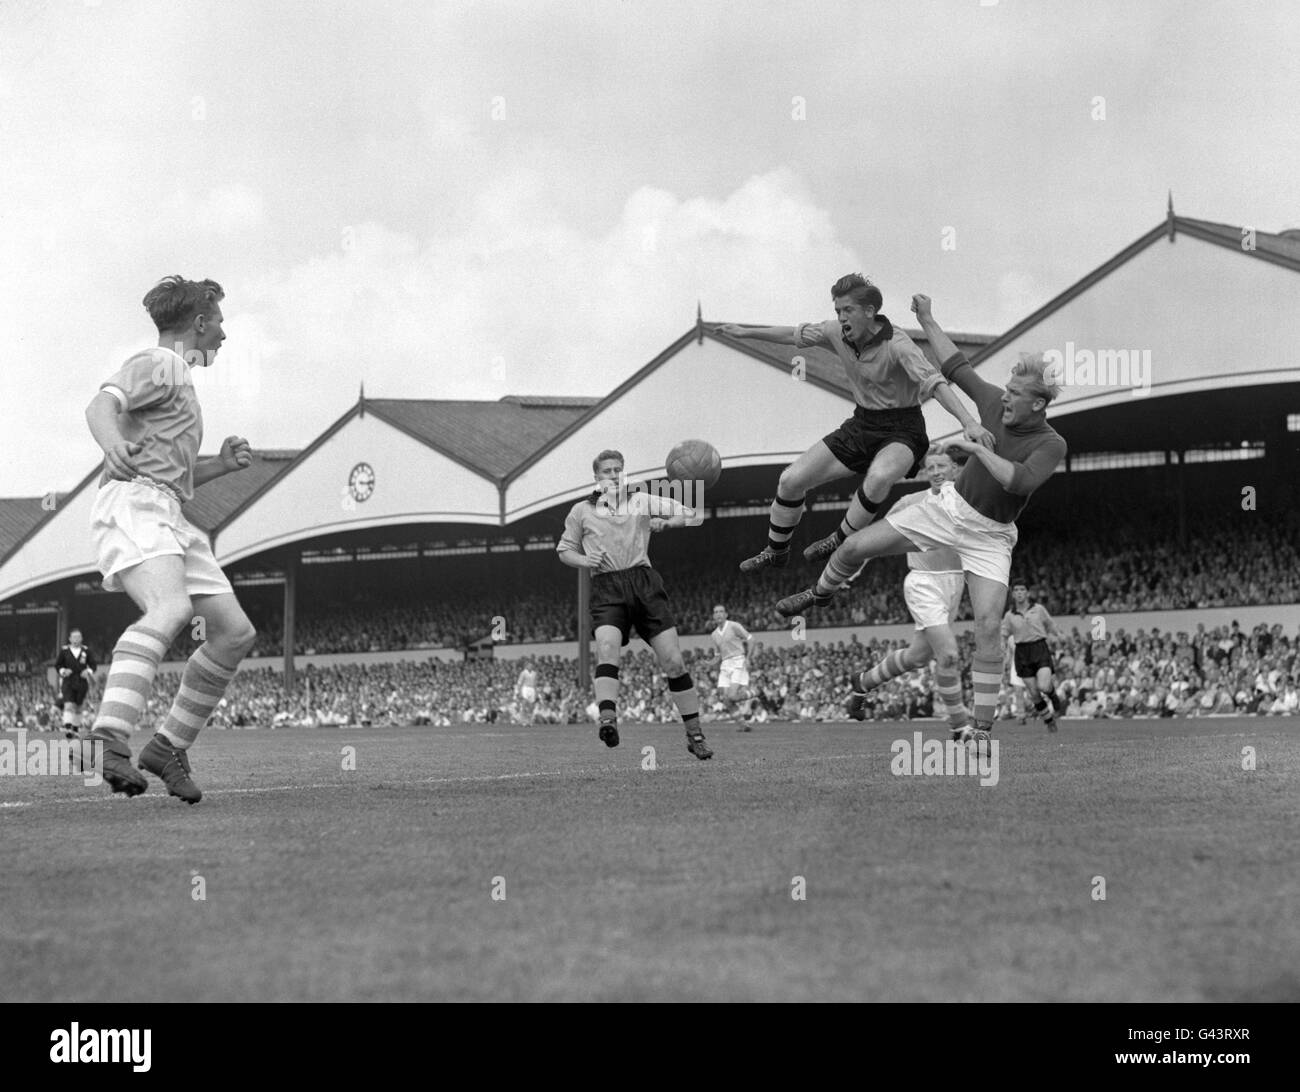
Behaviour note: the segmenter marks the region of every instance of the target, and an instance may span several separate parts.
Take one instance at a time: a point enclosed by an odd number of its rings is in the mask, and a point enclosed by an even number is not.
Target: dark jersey
[[[98,663],[88,647],[84,644],[74,651],[71,645],[65,645],[60,651],[55,665],[56,670],[69,669],[72,673],[72,677],[80,677],[84,671],[88,669],[93,673],[98,668]]]
[[[957,493],[981,515],[1003,524],[1013,523],[1023,509],[1031,494],[1051,476],[1067,454],[1066,441],[1046,423],[1011,428],[1002,423],[1002,388],[980,378],[960,350],[942,364],[942,375],[969,396],[976,405],[981,424],[995,437],[994,453],[1015,464],[1014,475],[1009,487],[1003,487],[977,457],[971,457],[958,475],[955,485]]]

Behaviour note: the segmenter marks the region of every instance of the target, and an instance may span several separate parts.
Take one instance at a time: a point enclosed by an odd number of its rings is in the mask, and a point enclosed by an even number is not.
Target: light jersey
[[[906,556],[909,569],[916,571],[938,573],[964,572],[960,557],[954,547],[942,546],[926,551],[909,551]],[[922,490],[903,497],[892,508],[891,513],[921,502],[928,494],[930,490]],[[951,487],[951,482],[945,482],[941,488]]]
[[[838,319],[796,326],[795,343],[797,347],[821,347],[833,351],[842,363],[854,391],[857,404],[867,410],[895,409],[920,406],[945,379],[904,332],[895,330],[884,315],[876,315],[881,328],[858,352],[846,342]]]
[[[190,374],[190,367],[180,355],[166,348],[157,347],[134,355],[99,388],[115,396],[122,411],[118,424],[124,439],[142,445],[142,451],[131,458],[140,474],[173,490],[183,503],[193,498],[193,473],[203,435],[202,415]],[[106,468],[99,481],[100,488],[111,479]]]
[[[536,675],[535,671],[527,670],[523,670],[520,674],[517,685],[519,689],[536,689]]]
[[[649,565],[647,546],[650,535],[650,518],[657,517],[667,518],[686,511],[686,507],[673,499],[642,492],[633,492],[611,506],[609,494],[602,494],[594,501],[590,498],[580,501],[573,506],[566,518],[564,531],[556,550],[566,549],[588,554],[588,546],[598,547],[606,556],[595,573],[613,572]]]
[[[1050,615],[1040,603],[1034,603],[1029,606],[1023,614],[1018,612],[1013,608],[1004,615],[1001,628],[1003,638],[1011,637],[1017,645],[1045,639],[1048,634],[1056,632],[1054,623]]]
[[[719,651],[722,661],[734,658],[743,658],[745,654],[744,642],[748,641],[751,635],[742,625],[731,619],[727,619],[716,629],[711,634],[713,640]]]

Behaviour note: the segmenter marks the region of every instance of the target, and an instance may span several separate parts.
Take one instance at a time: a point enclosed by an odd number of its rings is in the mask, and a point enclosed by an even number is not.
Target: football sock
[[[170,644],[170,639],[156,631],[137,624],[128,627],[116,644],[103,695],[92,731],[122,743],[126,742],[136,726],[148,700],[157,668]]]
[[[971,717],[970,711],[964,705],[959,672],[955,669],[949,672],[941,669],[936,666],[935,675],[935,687],[943,713],[951,727],[960,727],[970,721]]]
[[[1055,711],[1054,707],[1049,701],[1046,696],[1040,693],[1035,705],[1035,709],[1045,721],[1051,721],[1055,716]]]
[[[778,494],[771,504],[769,518],[769,544],[774,551],[788,550],[789,542],[802,516],[804,508],[804,498],[790,499],[783,498]]]
[[[974,720],[979,728],[991,731],[1001,682],[1002,660],[1000,656],[984,658],[977,655],[973,658],[971,674],[974,692],[973,705]]]
[[[817,582],[815,591],[819,597],[829,597],[842,585],[855,578],[861,568],[857,562],[842,558],[838,550],[829,560]]]
[[[908,672],[911,668],[906,662],[906,649],[896,649],[870,669],[859,673],[857,689],[861,692],[866,692],[890,680]]]
[[[615,664],[598,664],[595,669],[594,676],[594,686],[597,703],[600,713],[615,713],[619,688],[619,666]]]
[[[689,672],[667,679],[668,686],[687,732],[691,733],[699,729],[699,696]]]
[[[880,502],[870,501],[861,483],[850,501],[850,505],[836,533],[841,544],[849,535],[868,526],[876,516]]]
[[[191,655],[184,669],[176,696],[159,733],[176,747],[183,750],[191,746],[223,696],[237,669],[221,663],[215,659],[205,642]]]

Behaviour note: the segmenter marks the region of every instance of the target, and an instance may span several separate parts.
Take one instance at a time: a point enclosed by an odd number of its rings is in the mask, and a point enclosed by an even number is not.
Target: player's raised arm
[[[748,326],[737,324],[723,324],[716,328],[718,332],[736,339],[747,339],[778,343],[792,346],[796,344],[796,336],[800,328],[789,326]]]
[[[979,377],[964,355],[933,317],[931,298],[923,294],[915,294],[912,301],[912,308],[941,365],[944,378],[954,384],[972,399],[981,413],[993,408],[1001,401],[1001,388]]]
[[[650,526],[652,531],[680,528],[689,525],[695,518],[695,509],[672,498],[649,494],[636,494],[646,498],[647,510],[650,516]]]
[[[991,451],[995,445],[995,436],[968,412],[946,381],[936,385],[933,392],[935,400],[961,424],[965,439],[982,445]]]

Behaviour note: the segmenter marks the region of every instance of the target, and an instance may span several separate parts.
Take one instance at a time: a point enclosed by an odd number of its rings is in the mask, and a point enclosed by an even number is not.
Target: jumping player
[[[515,694],[521,718],[525,724],[530,726],[534,724],[536,711],[537,691],[537,675],[531,660],[525,659],[516,683]]]
[[[192,779],[188,751],[254,642],[255,632],[213,555],[208,538],[181,513],[197,485],[250,466],[252,458],[247,440],[228,436],[218,455],[199,458],[203,420],[190,373],[191,366],[210,366],[224,339],[221,286],[211,280],[195,282],[171,275],[147,292],[143,302],[159,332],[158,348],[134,354],[102,387],[85,411],[90,429],[106,460],[92,511],[91,528],[105,591],[125,590],[143,614],[118,640],[90,738],[104,741],[102,776],[114,791],[135,795],[146,790],[148,781],[131,765],[128,742],[149,697],[159,662],[184,626],[202,621],[203,641],[186,664],[175,699],[164,722],[140,753],[139,768],[162,778],[169,792],[192,804],[203,795]]]
[[[1047,638],[1059,636],[1054,621],[1040,602],[1031,603],[1026,583],[1019,581],[1012,586],[1012,605],[1001,620],[1001,639],[1014,641],[1014,658],[1012,672],[1024,682],[1027,698],[1050,732],[1057,730],[1054,696],[1054,663]]]
[[[935,688],[954,740],[966,740],[973,732],[970,713],[963,702],[957,638],[951,625],[958,615],[966,582],[960,557],[951,546],[907,553],[908,573],[904,582],[904,597],[917,629],[910,646],[889,653],[871,669],[855,673],[846,709],[854,720],[866,720],[866,693],[891,679],[925,666],[932,658],[935,662]],[[930,493],[937,493],[954,481],[966,458],[958,460],[938,446],[926,456],[924,472],[930,483]],[[920,491],[902,499],[890,511],[891,515],[921,501],[927,494]]]
[[[661,577],[649,564],[647,549],[650,533],[685,526],[695,512],[674,499],[637,491],[629,493],[623,477],[624,459],[619,451],[604,450],[592,462],[597,487],[589,497],[575,504],[566,518],[565,531],[557,547],[560,560],[571,567],[592,569],[590,612],[598,656],[594,682],[598,709],[600,739],[609,747],[618,746],[617,711],[620,654],[633,628],[652,647],[685,727],[689,752],[701,761],[713,756],[700,727],[698,693],[683,662],[675,621]]]
[[[62,708],[62,723],[65,737],[71,739],[79,737],[82,725],[82,709],[94,679],[98,664],[88,647],[83,644],[81,631],[75,628],[69,635],[69,641],[60,651],[55,664],[60,681],[60,696]]]
[[[929,446],[920,404],[931,395],[961,423],[966,439],[992,448],[992,436],[966,409],[943,377],[905,333],[896,330],[880,310],[883,300],[879,289],[858,273],[841,277],[830,290],[837,319],[786,327],[719,326],[719,333],[798,347],[819,346],[833,351],[842,362],[858,403],[853,415],[835,431],[816,443],[781,473],[770,511],[769,542],[760,553],[740,563],[743,572],[788,565],[790,541],[803,514],[805,497],[810,490],[843,477],[863,476],[839,529],[804,549],[804,559],[815,562],[831,555],[848,536],[870,524],[895,483],[919,465]]]
[[[1018,533],[1014,522],[1034,491],[1049,478],[1066,455],[1066,443],[1046,422],[1046,409],[1060,389],[1043,357],[1024,356],[1014,365],[1005,390],[982,379],[933,318],[929,296],[915,295],[912,306],[943,365],[943,374],[975,402],[980,418],[996,437],[994,452],[968,440],[953,440],[947,445],[972,455],[952,487],[924,495],[922,500],[851,536],[833,555],[815,586],[781,600],[775,608],[788,617],[828,602],[849,577],[872,557],[951,546],[957,550],[966,576],[975,622],[976,649],[972,667],[976,743],[990,738],[1002,674],[1001,615],[1007,596],[1011,557]]]
[[[710,634],[720,660],[720,665],[717,685],[719,694],[730,707],[731,714],[735,715],[742,701],[748,705],[752,697],[749,687],[748,658],[751,635],[741,624],[728,618],[726,606],[720,604],[713,607],[713,620],[716,627]],[[750,730],[747,724],[743,730]]]

